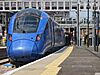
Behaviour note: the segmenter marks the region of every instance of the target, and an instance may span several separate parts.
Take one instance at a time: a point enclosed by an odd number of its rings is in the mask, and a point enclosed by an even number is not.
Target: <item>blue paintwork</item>
[[[13,32],[13,28],[15,19],[16,18],[16,14],[13,16],[12,16],[8,26],[8,30],[7,41],[7,54],[9,57],[9,52],[10,52],[9,48],[12,42],[9,40],[8,39],[8,35],[11,34],[12,36]]]
[[[13,33],[13,29],[14,23],[16,16],[16,14],[13,16],[12,17],[9,24],[8,29],[8,34],[12,34]]]
[[[8,34],[11,34],[12,36],[12,43],[7,37],[7,53],[10,58],[15,60],[24,61],[30,61],[32,59],[36,59],[36,57],[40,57],[39,56],[43,51],[42,52],[43,42],[44,44],[43,40],[44,42],[43,36],[42,36],[40,41],[36,41],[36,40],[37,35],[41,34],[39,35],[43,34],[44,30],[46,26],[46,24],[48,20],[48,15],[46,13],[42,12],[41,14],[41,18],[40,21],[39,26],[36,33],[23,33],[25,34],[21,33],[13,33],[14,22],[16,18],[16,15],[18,14],[16,14],[11,18],[8,29]],[[26,57],[28,58],[25,58]]]
[[[37,33],[42,34],[43,33],[47,23],[49,17],[48,16],[45,12],[42,12],[41,17],[41,18],[37,32]]]
[[[48,15],[44,12],[42,12],[41,17],[41,18],[37,32],[37,34],[42,34],[42,36],[41,40],[36,42],[38,49],[38,54],[40,54],[44,51],[42,50],[44,43],[45,39],[43,37],[44,30],[46,26],[48,19]]]

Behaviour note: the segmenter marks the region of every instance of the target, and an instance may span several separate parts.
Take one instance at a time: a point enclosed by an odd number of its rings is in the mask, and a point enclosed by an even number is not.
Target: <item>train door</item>
[[[65,42],[65,38],[66,40],[64,32],[62,28],[60,28],[61,33],[60,31],[60,33],[62,37],[61,36],[62,40],[61,38],[61,44],[64,45],[65,45],[66,41]]]
[[[52,44],[52,38],[51,40],[52,36],[51,38],[51,32],[50,23],[48,19],[48,24],[47,22],[46,27],[44,33],[44,47],[47,51],[49,47],[50,49]]]
[[[62,40],[60,28],[58,28],[58,26],[55,22],[54,25],[55,23],[54,28],[55,40],[55,46],[59,46],[61,44],[61,40]]]
[[[51,36],[52,44],[51,42],[52,46],[53,47],[54,47],[55,41],[54,36],[55,38],[54,31],[54,24],[52,20],[51,19],[50,17],[50,26],[51,32]]]

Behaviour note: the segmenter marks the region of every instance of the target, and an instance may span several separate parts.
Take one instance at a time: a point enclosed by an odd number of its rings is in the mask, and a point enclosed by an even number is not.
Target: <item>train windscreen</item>
[[[33,14],[32,13],[30,14],[26,13],[28,14],[24,14],[17,17],[15,21],[14,29],[14,33],[32,33],[36,32],[39,24],[40,18],[40,17]]]

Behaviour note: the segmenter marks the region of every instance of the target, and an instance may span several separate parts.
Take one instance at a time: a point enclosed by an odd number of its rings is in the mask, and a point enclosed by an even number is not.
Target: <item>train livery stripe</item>
[[[68,59],[68,57],[71,53],[73,50],[73,46],[72,46],[68,48],[67,48],[60,57],[59,56],[56,60],[49,64],[45,67],[47,69],[40,75],[51,75],[49,74],[53,75],[57,75],[57,74],[61,68],[62,67],[58,67],[67,57]]]
[[[57,75],[59,71],[61,68],[62,67],[49,67],[51,68],[47,68],[41,75]]]

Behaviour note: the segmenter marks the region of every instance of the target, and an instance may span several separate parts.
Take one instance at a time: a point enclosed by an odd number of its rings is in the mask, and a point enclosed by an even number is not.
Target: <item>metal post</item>
[[[45,7],[45,3],[44,5],[45,1],[46,0],[41,0],[41,4],[40,2],[41,7],[41,11],[44,11]]]
[[[89,10],[90,6],[89,5],[89,0],[88,0],[87,9],[87,22],[88,26],[87,29],[88,27],[87,31],[88,29],[87,36],[88,34],[87,43],[87,47],[89,47]]]
[[[80,42],[79,39],[80,41],[79,34],[79,3],[78,1],[77,8],[77,45],[80,46]]]
[[[97,24],[98,22],[97,27],[97,41],[96,39],[97,43],[97,53],[98,51],[99,40],[99,10],[97,13],[98,17],[98,21]]]
[[[95,26],[96,28],[96,1],[94,0],[94,51],[96,51],[96,31]]]

